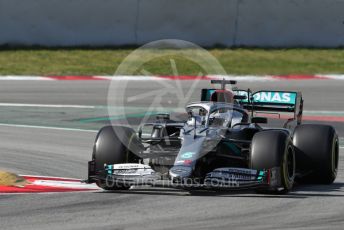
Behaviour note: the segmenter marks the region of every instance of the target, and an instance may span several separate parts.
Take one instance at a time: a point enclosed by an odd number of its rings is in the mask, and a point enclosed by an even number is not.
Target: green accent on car
[[[234,144],[230,142],[227,141],[223,143],[233,152],[237,155],[240,155],[241,154],[241,150]]]
[[[265,176],[265,172],[263,171],[259,171],[257,179],[258,181],[262,181],[264,176]]]
[[[192,158],[195,153],[196,152],[186,152],[182,154],[181,157],[183,159],[188,159]]]
[[[107,165],[105,168],[105,169],[110,176],[112,173],[113,165]]]
[[[259,91],[252,94],[253,100],[254,103],[258,103],[277,104],[283,104],[294,105],[296,104],[297,94],[296,92],[278,91]],[[247,98],[247,99],[245,99],[237,100],[243,103],[248,103],[248,97],[249,97],[248,92],[244,90],[234,90],[235,95],[246,96]]]
[[[211,97],[211,95],[217,90],[213,89],[204,89],[202,90],[201,101],[210,101]]]

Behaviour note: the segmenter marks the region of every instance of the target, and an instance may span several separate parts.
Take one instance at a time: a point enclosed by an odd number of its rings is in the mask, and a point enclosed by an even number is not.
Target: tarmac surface
[[[100,229],[243,229],[342,229],[344,224],[344,139],[344,122],[321,122],[333,125],[341,138],[339,172],[336,182],[331,185],[300,185],[287,195],[261,195],[251,191],[222,193],[204,192],[193,194],[183,191],[167,188],[137,187],[129,191],[107,192],[93,192],[5,195],[0,195],[0,217],[1,229]],[[109,123],[106,105],[114,107],[122,105],[126,113],[135,114],[129,124],[136,124],[140,113],[152,105],[151,97],[144,97],[145,93],[158,90],[163,86],[158,82],[131,81],[123,84],[125,98],[133,99],[122,104],[118,97],[108,99],[109,81],[1,81],[0,88],[0,169],[20,174],[26,174],[80,178],[85,178],[87,174],[87,162],[90,158],[96,131],[102,126]],[[344,116],[343,81],[329,80],[305,80],[295,81],[244,82],[237,87],[257,89],[280,89],[302,91],[305,101],[305,110],[310,114],[336,116]],[[192,88],[192,81],[184,81],[175,89],[182,89],[186,96],[190,88],[194,89],[192,95],[184,97],[190,101],[199,100],[200,88],[209,86],[208,82],[201,82]],[[169,92],[161,95],[160,107],[175,110],[178,104],[178,97],[171,95],[174,91],[164,90]],[[115,121],[120,123],[125,119],[118,114]],[[163,83],[166,88],[178,82],[168,81],[170,85]]]

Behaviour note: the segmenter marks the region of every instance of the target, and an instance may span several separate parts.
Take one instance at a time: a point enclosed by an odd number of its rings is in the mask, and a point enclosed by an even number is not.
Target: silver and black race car
[[[265,91],[251,92],[251,90],[227,90],[225,85],[237,83],[235,81],[221,80],[213,80],[212,83],[221,85],[220,89],[202,89],[201,102],[192,103],[186,106],[187,118],[183,121],[171,120],[168,114],[158,115],[155,122],[143,124],[139,128],[137,132],[128,127],[120,126],[105,126],[98,132],[93,149],[92,159],[88,164],[88,183],[95,183],[100,187],[106,190],[119,190],[128,189],[133,185],[169,186],[186,190],[203,189],[221,190],[226,189],[245,189],[250,188],[260,192],[284,193],[290,191],[296,183],[308,182],[326,184],[334,183],[338,169],[339,147],[338,137],[335,130],[332,126],[315,124],[302,124],[303,100],[301,93],[285,91]],[[268,120],[266,116],[277,115],[287,119],[279,128],[267,127]],[[257,114],[268,114],[263,117]]]

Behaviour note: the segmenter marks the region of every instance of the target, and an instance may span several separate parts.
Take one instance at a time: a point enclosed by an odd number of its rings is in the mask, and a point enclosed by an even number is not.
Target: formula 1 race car
[[[294,184],[306,182],[329,184],[335,180],[338,168],[339,148],[338,137],[335,130],[332,126],[315,124],[302,124],[303,100],[301,93],[286,91],[266,91],[250,92],[252,90],[226,89],[227,84],[236,84],[236,81],[222,80],[212,80],[212,84],[221,84],[220,89],[202,89],[201,102],[192,103],[186,106],[187,119],[180,121],[171,120],[169,114],[159,114],[155,122],[142,124],[136,132],[129,127],[119,126],[107,126],[102,128],[97,135],[93,150],[92,159],[88,164],[88,183],[95,183],[100,187],[106,190],[123,190],[128,189],[133,185],[166,185],[191,191],[197,189],[223,190],[244,189],[251,188],[262,193],[285,193],[291,190]],[[274,114],[291,114],[281,128],[266,127],[268,122],[267,116]],[[264,118],[256,114],[267,114]]]

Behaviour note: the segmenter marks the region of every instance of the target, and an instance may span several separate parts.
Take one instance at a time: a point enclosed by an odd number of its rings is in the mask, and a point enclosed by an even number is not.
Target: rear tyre
[[[293,145],[290,137],[287,132],[279,130],[267,130],[255,134],[252,141],[251,148],[250,167],[253,169],[260,170],[276,168],[278,174],[278,178],[280,178],[280,184],[274,185],[267,189],[260,189],[256,192],[265,193],[286,193],[291,190],[294,184],[295,174],[295,154]]]
[[[308,124],[304,125],[301,125],[296,128],[294,134],[293,141],[296,151],[296,158],[298,165],[298,170],[302,172],[311,172],[301,179],[300,182],[312,183],[329,184],[333,183],[336,178],[338,170],[339,152],[339,140],[335,130],[332,126],[313,124]]]
[[[138,138],[134,130],[130,128],[126,127],[118,126],[105,126],[98,132],[93,149],[92,159],[95,163],[95,171],[104,170],[104,164],[137,163],[139,160],[138,154],[140,150],[140,143]],[[96,184],[101,188],[107,190],[125,190],[131,187],[127,185],[119,185],[108,182],[108,184],[105,179],[104,181],[97,181]]]

